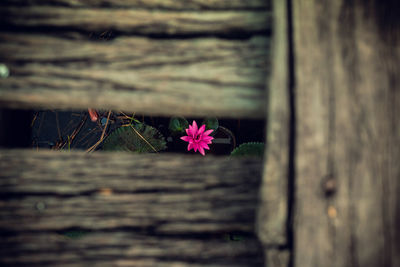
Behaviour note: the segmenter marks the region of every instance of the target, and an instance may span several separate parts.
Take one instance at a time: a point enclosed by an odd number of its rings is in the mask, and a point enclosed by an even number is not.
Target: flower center
[[[198,134],[195,139],[195,142],[199,142],[201,140],[202,136],[201,134]]]

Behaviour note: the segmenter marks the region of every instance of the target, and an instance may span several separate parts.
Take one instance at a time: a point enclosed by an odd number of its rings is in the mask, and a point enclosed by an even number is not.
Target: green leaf
[[[160,132],[155,128],[148,125],[141,123],[136,124],[128,126],[120,127],[114,130],[104,141],[103,146],[103,150],[110,151],[129,151],[139,153],[145,153],[154,152],[166,149],[166,143],[164,138]]]
[[[236,156],[234,157],[241,156],[254,156],[263,157],[264,153],[264,143],[258,142],[247,142],[249,143],[244,143],[237,147],[231,152],[231,156]]]
[[[172,134],[178,134],[185,133],[185,128],[186,130],[189,126],[189,124],[188,122],[185,118],[181,117],[172,117],[170,120],[169,125],[169,129]]]
[[[217,129],[218,129],[219,125],[218,119],[215,117],[209,117],[204,119],[201,125],[205,124],[206,126],[206,130],[214,130],[213,133],[216,133]]]

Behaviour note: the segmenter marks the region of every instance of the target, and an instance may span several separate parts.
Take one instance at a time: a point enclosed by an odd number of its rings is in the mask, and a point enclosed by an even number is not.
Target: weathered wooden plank
[[[267,33],[271,23],[268,10],[240,11],[206,11],[202,12],[190,11],[167,11],[123,8],[119,9],[105,8],[73,8],[54,6],[27,6],[22,8],[15,6],[3,6],[0,10],[0,23],[8,26],[17,27],[43,27],[57,29],[71,29],[88,32],[93,31],[111,30],[123,33],[152,35],[212,35],[219,34],[226,35],[237,32],[250,34],[257,33]]]
[[[260,204],[258,208],[257,229],[258,236],[265,246],[276,245],[278,244],[283,246],[287,245],[288,196],[289,144],[290,115],[289,98],[289,79],[288,40],[287,9],[286,2],[278,0],[273,2],[274,10],[274,25],[272,47],[272,58],[271,77],[266,88],[268,105],[266,112],[267,120],[266,140],[267,140],[264,164],[263,179],[260,192]]]
[[[260,0],[248,0],[244,1],[240,0],[165,0],[145,0],[147,1],[139,0],[82,0],[78,1],[74,0],[53,0],[49,1],[43,0],[3,0],[0,5],[33,5],[37,6],[44,5],[50,5],[77,7],[98,7],[117,8],[121,7],[128,8],[136,8],[155,9],[153,8],[172,10],[242,10],[265,9],[270,8],[270,1]]]
[[[29,34],[10,34],[0,33],[0,61],[7,65],[10,70],[10,77],[0,80],[0,104],[15,107],[79,108],[83,109],[88,107],[121,110],[153,115],[186,115],[260,118],[264,117],[264,97],[265,75],[268,71],[268,38],[256,37],[249,40],[236,41],[211,38],[184,40],[154,40],[145,38],[123,37],[107,42],[95,42],[76,39],[66,39],[53,36]]]
[[[265,266],[272,267],[287,267],[289,266],[290,256],[291,251],[288,249],[282,249],[270,248],[265,250]]]
[[[0,242],[1,263],[26,264],[30,262],[36,266],[66,265],[79,266],[102,259],[106,263],[119,264],[123,262],[131,266],[149,266],[158,262],[176,262],[186,266],[203,266],[211,264],[215,266],[256,266],[262,264],[262,251],[253,235],[258,186],[261,179],[262,162],[257,159],[233,159],[218,157],[205,157],[164,154],[137,155],[121,153],[96,153],[19,150],[0,150],[0,231],[4,237]],[[71,241],[61,237],[61,233],[74,229],[90,233],[80,239]],[[224,235],[236,232],[245,237],[244,241],[226,241]]]
[[[161,154],[157,155],[137,155],[106,153],[97,153],[89,155],[82,152],[59,153],[52,151],[22,151],[5,150],[0,152],[0,195],[11,198],[2,202],[1,217],[8,217],[7,221],[2,221],[0,226],[15,230],[54,230],[72,227],[90,227],[94,229],[104,229],[117,227],[151,227],[154,231],[168,233],[190,231],[194,232],[235,230],[252,231],[257,197],[256,193],[260,178],[261,162],[254,160],[239,160],[211,157],[204,158]],[[44,214],[38,213],[33,207],[41,201],[47,206]],[[22,218],[31,218],[32,222],[26,223]]]
[[[400,212],[399,208],[400,198],[400,127],[398,117],[400,113],[400,33],[399,6],[396,1],[301,1],[293,1],[295,50],[297,125],[295,220],[295,266],[400,266]]]
[[[69,238],[62,233],[42,232],[32,232],[9,235],[1,239],[0,263],[7,266],[138,266],[142,267],[165,266],[188,266],[192,267],[199,266],[262,266],[262,255],[260,247],[257,241],[253,236],[241,241],[231,241],[222,236],[208,236],[193,238],[182,236],[161,236],[137,234],[132,231],[118,231],[114,232],[82,232],[80,238]]]

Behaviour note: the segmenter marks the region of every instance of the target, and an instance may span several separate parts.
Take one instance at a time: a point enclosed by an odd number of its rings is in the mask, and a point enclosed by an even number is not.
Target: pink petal
[[[215,139],[214,138],[208,135],[212,133],[214,130],[209,130],[205,131],[205,127],[204,123],[199,129],[195,120],[194,119],[191,126],[190,124],[188,129],[185,129],[187,134],[187,136],[183,136],[179,138],[184,141],[189,142],[189,143],[187,148],[189,152],[192,148],[195,152],[199,151],[200,154],[205,155],[205,153],[204,149],[210,150],[208,144],[212,144],[211,140]]]
[[[214,130],[208,130],[204,132],[203,135],[204,137],[204,135],[208,135],[212,133]]]
[[[212,142],[210,141],[205,141],[207,145],[208,144],[212,144]]]
[[[189,152],[192,148],[193,150],[194,144],[195,143],[189,143],[188,146],[188,150]]]
[[[204,142],[202,142],[204,141],[200,142],[200,145],[201,147],[206,149],[209,150],[209,146]]]
[[[198,148],[198,149],[200,153],[204,156],[205,154],[204,149],[201,147]]]
[[[214,138],[210,136],[204,136],[203,134],[202,141],[206,141],[207,142],[213,140]]]
[[[205,125],[203,124],[198,131],[197,134],[202,134],[205,130]]]
[[[179,138],[182,140],[188,142],[190,142],[191,139],[190,136],[184,136]]]
[[[188,131],[188,135],[194,138],[196,137],[196,132],[194,128],[195,127],[191,127]]]
[[[194,133],[194,135],[197,134],[198,128],[196,121],[193,121],[192,126],[192,130]]]

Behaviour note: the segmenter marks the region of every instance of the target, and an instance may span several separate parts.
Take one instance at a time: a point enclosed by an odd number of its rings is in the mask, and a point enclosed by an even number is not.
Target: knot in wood
[[[9,71],[8,67],[4,64],[0,63],[0,78],[7,78],[9,75]]]
[[[335,178],[331,175],[328,175],[323,181],[322,188],[324,193],[326,197],[330,197],[334,195],[336,193],[337,189],[337,182]]]
[[[41,202],[37,202],[36,205],[35,204],[37,210],[41,212],[45,210],[46,208],[46,204],[44,202],[40,201]]]

